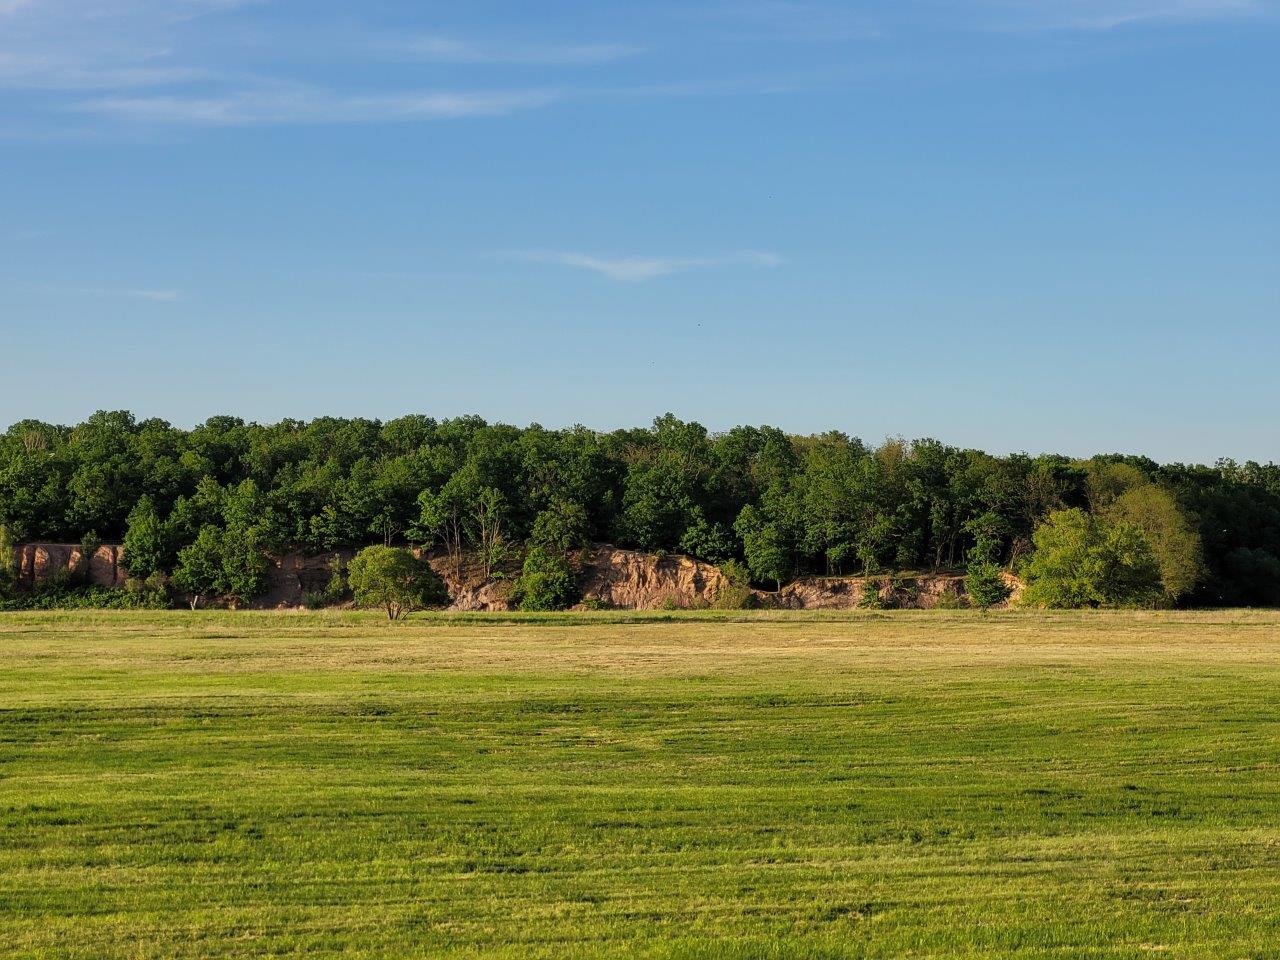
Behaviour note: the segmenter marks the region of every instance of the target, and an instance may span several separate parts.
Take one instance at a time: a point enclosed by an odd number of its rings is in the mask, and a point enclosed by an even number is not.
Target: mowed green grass
[[[959,957],[1280,958],[1280,615],[1261,613],[910,613],[419,619],[392,626],[361,614],[170,613],[0,615],[0,955],[32,957],[588,957],[713,958]]]

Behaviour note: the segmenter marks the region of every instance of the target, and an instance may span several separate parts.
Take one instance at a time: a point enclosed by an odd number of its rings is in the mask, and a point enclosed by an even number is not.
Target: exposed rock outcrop
[[[586,553],[579,582],[585,602],[594,602],[620,609],[659,609],[672,606],[682,608],[710,605],[727,581],[716,566],[679,555],[658,556],[601,545]]]
[[[717,566],[680,555],[656,555],[598,544],[580,554],[578,580],[585,605],[634,610],[708,607],[730,584]],[[776,592],[750,591],[756,606],[778,609],[854,609],[862,606],[867,589],[877,589],[885,606],[907,609],[929,609],[945,599],[966,598],[963,576],[940,574],[903,578],[813,577],[796,580]],[[447,586],[453,611],[510,611],[513,607],[511,596],[518,567],[514,556],[498,576],[486,576],[473,557],[464,557],[459,571],[450,556],[436,550],[425,557]],[[268,590],[250,605],[260,609],[294,608],[303,605],[308,595],[321,593],[330,579],[335,555],[345,563],[354,553],[346,549],[317,555],[290,554],[274,559],[268,573]],[[73,544],[23,544],[16,549],[19,577],[30,585],[69,569],[78,569],[82,561],[81,547]],[[122,545],[102,544],[88,560],[88,582],[109,587],[122,588],[127,576]],[[1004,574],[1015,602],[1023,587],[1015,576]]]
[[[452,611],[509,611],[515,608],[510,598],[513,586],[510,580],[497,581],[487,580],[472,586],[464,586],[450,591],[452,602],[448,609]]]
[[[321,594],[331,578],[335,558],[346,564],[354,555],[354,551],[347,549],[316,555],[292,553],[273,560],[268,572],[268,591],[250,605],[258,609],[289,609],[304,605],[309,594]],[[426,561],[444,582],[452,600],[449,611],[500,611],[513,609],[509,597],[512,586],[510,579],[486,577],[474,558],[464,557],[460,572],[455,571],[453,560],[441,550],[426,553]]]
[[[84,560],[82,547],[77,544],[28,543],[18,546],[15,551],[19,579],[29,585],[47,580],[65,571],[80,571]],[[102,544],[88,557],[87,581],[95,585],[116,588],[124,586],[127,575],[123,563],[123,547],[113,544]]]
[[[854,609],[861,606],[868,590],[876,589],[884,606],[902,609],[932,609],[945,600],[967,601],[964,576],[951,574],[931,574],[904,578],[832,577],[828,578],[805,578],[794,581],[775,593],[756,592],[761,605],[786,609]],[[1016,599],[1022,588],[1021,582],[1011,574],[1005,573],[1004,578],[1012,591],[1011,601]]]
[[[267,572],[267,592],[249,605],[256,609],[288,609],[304,605],[309,594],[322,594],[332,575],[334,558],[346,563],[355,553],[350,550],[339,550],[320,554],[291,553],[279,558],[273,557]]]
[[[442,549],[425,552],[425,559],[445,584],[451,599],[449,610],[459,612],[508,611],[514,608],[510,598],[513,587],[513,578],[519,574],[519,557],[513,555],[491,575],[487,575],[475,555],[464,554],[458,568],[453,558]],[[420,557],[423,551],[415,551]]]

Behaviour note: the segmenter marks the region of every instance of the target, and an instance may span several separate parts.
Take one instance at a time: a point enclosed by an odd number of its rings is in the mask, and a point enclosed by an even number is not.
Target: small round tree
[[[446,587],[425,560],[420,559],[407,549],[383,546],[370,546],[361,551],[352,559],[347,568],[347,581],[358,605],[382,607],[391,621],[398,620],[409,612],[426,607],[444,605],[449,599]]]

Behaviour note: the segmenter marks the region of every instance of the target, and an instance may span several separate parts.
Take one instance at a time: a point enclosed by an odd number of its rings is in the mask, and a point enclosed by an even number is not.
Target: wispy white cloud
[[[270,0],[181,0],[180,3],[173,4],[172,15],[178,17],[202,16],[232,11],[245,7],[267,4]]]
[[[0,4],[10,3],[4,29],[0,34],[0,88],[62,90],[101,90],[156,87],[194,81],[211,76],[211,71],[181,56],[174,46],[175,31],[183,21],[224,8],[215,0],[96,0],[92,4],[70,0],[28,0],[14,5],[12,0],[0,0]]]
[[[686,12],[687,16],[718,23],[730,38],[764,38],[774,41],[798,43],[841,43],[878,38],[883,35],[883,25],[864,11],[847,4],[816,2],[808,0],[730,0],[705,6],[691,6]]]
[[[117,288],[95,287],[68,287],[47,285],[39,288],[48,293],[81,297],[138,300],[159,303],[173,303],[184,299],[185,295],[182,290],[174,288]]]
[[[515,256],[530,262],[554,264],[589,271],[616,281],[637,282],[686,271],[730,265],[742,265],[757,268],[770,268],[778,266],[784,261],[776,254],[761,252],[744,252],[708,257],[608,257],[571,252],[527,251]]]
[[[207,75],[202,71],[189,67],[78,61],[51,54],[35,54],[23,55],[0,51],[0,87],[57,90],[100,90],[154,87],[197,80]]]
[[[175,302],[183,299],[183,291],[175,289],[141,289],[133,290],[118,291],[120,295],[136,299],[158,302]]]
[[[1012,31],[1062,31],[1103,32],[1131,26],[1165,24],[1190,24],[1261,16],[1276,12],[1276,4],[1271,0],[1036,0],[1023,2],[1003,2],[988,7],[992,29]]]
[[[568,45],[542,44],[479,44],[437,35],[420,35],[386,41],[376,45],[380,51],[393,55],[429,62],[456,64],[496,64],[546,66],[579,66],[608,63],[633,57],[643,52],[643,47],[620,44],[590,44]]]
[[[928,33],[1106,31],[1146,23],[1195,23],[1276,13],[1280,0],[971,0],[965,3],[913,0],[870,7],[833,0],[698,0],[660,5],[661,19],[618,13],[608,35],[639,42],[585,43],[530,39],[514,41],[481,33],[460,36],[432,30],[391,37],[377,21],[262,17],[253,12],[269,0],[0,0],[0,90],[42,90],[40,97],[14,98],[18,108],[0,129],[0,139],[67,138],[135,133],[139,125],[235,126],[284,124],[382,123],[506,115],[567,99],[752,95],[826,89],[850,83],[854,58],[808,57],[805,63],[771,60],[752,49],[746,77],[741,57],[702,54],[744,40],[772,52],[779,43],[823,43]],[[561,84],[511,78],[517,66],[565,70],[602,64]],[[326,58],[340,61],[348,84],[319,87],[311,81]],[[419,89],[422,62],[456,69],[432,71],[433,89]],[[602,69],[654,49],[654,61]],[[660,272],[692,268],[659,261],[648,268]],[[900,45],[883,58],[902,57]]]
[[[291,87],[287,89],[245,90],[209,97],[166,95],[131,97],[104,97],[83,101],[74,107],[80,111],[149,123],[238,126],[266,124],[305,124],[372,123],[496,116],[547,105],[557,99],[556,91],[534,90],[463,92],[421,92],[352,96],[316,88]]]
[[[32,102],[44,125],[25,117],[16,131],[0,131],[0,137],[44,137],[52,109],[87,135],[114,127],[105,121],[126,121],[134,125],[240,126],[281,124],[388,123],[471,117],[494,117],[547,105],[562,96],[560,90],[502,82],[421,89],[407,82],[370,84],[355,62],[348,71],[354,83],[347,89],[291,80],[289,66],[300,48],[310,49],[308,27],[298,24],[278,36],[274,22],[264,27],[246,11],[268,0],[5,0],[0,0],[0,11],[15,14],[0,34],[0,90],[42,90],[72,95]],[[398,55],[413,61],[434,60],[444,63],[569,65],[608,62],[636,54],[639,48],[612,44],[567,45],[464,42],[439,35],[424,35],[401,42]],[[378,34],[356,28],[343,37],[334,56],[357,54],[369,68],[388,58]],[[243,10],[224,25],[187,25],[194,18]],[[258,36],[271,36],[270,53],[256,41]],[[317,35],[326,36],[333,26],[319,25]]]

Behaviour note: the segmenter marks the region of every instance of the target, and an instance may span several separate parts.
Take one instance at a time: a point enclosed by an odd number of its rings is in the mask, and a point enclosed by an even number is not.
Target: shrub
[[[965,588],[973,604],[984,612],[1008,599],[1011,590],[1002,577],[1000,567],[993,563],[982,561],[971,563],[968,568],[965,581]]]
[[[91,531],[82,538],[80,545],[80,554],[79,559],[71,575],[81,583],[88,584],[90,576],[92,559],[102,544],[102,540],[95,531]]]
[[[750,587],[750,576],[744,565],[735,560],[730,560],[721,565],[720,570],[724,579],[711,605],[714,609],[729,610],[749,609],[755,606],[755,595]]]
[[[966,609],[968,604],[964,597],[953,587],[948,587],[937,595],[934,605],[935,609],[951,610],[962,609]]]
[[[136,590],[76,585],[67,580],[56,580],[41,583],[34,590],[18,592],[7,598],[0,599],[0,610],[135,609],[167,609],[170,604],[167,596],[145,588]]]
[[[522,567],[522,573],[515,583],[512,598],[520,610],[529,612],[563,610],[573,605],[577,600],[578,592],[569,564],[563,555],[535,546],[529,550]]]
[[[324,604],[337,604],[343,602],[347,597],[349,590],[343,562],[340,555],[335,554],[329,564],[331,575],[324,589],[322,596]]]
[[[868,580],[864,584],[863,591],[858,603],[860,609],[877,610],[888,609],[891,605],[891,599],[885,595],[886,589],[886,583],[876,580]]]
[[[145,578],[131,577],[126,579],[124,586],[126,592],[139,595],[148,594],[155,598],[163,599],[167,605],[170,600],[170,593],[169,578],[162,573],[156,572]]]

